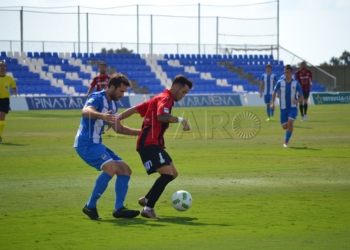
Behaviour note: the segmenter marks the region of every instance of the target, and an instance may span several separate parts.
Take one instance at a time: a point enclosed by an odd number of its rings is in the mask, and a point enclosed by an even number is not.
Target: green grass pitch
[[[276,122],[265,122],[265,107],[174,108],[173,114],[188,117],[194,131],[183,133],[173,123],[165,137],[167,148],[179,172],[179,177],[168,186],[156,206],[156,212],[163,219],[151,220],[140,217],[133,219],[116,219],[111,216],[114,203],[114,178],[97,206],[103,221],[91,221],[81,211],[89,196],[99,172],[88,166],[79,158],[72,146],[80,119],[80,111],[41,111],[11,112],[7,117],[7,123],[0,148],[0,249],[270,249],[350,249],[350,110],[349,105],[309,106],[309,121],[301,123],[299,114],[289,148],[282,147],[285,134],[279,123],[279,111],[276,109]],[[135,148],[136,138],[114,134],[109,131],[104,136],[104,143],[114,150],[129,164],[133,171],[126,202],[129,208],[140,208],[137,201],[155,181],[156,175],[147,176]],[[242,111],[252,112],[260,118],[261,128],[253,139],[241,139],[232,129],[232,118]],[[189,191],[193,198],[193,206],[187,212],[178,212],[172,208],[170,199],[174,192],[183,189]],[[125,124],[132,127],[141,127],[141,118],[135,115],[126,120]],[[249,130],[250,122],[244,121],[241,128]]]

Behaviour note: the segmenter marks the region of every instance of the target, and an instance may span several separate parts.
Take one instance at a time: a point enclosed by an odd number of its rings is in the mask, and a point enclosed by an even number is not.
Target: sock
[[[156,203],[163,192],[168,183],[172,181],[173,180],[173,176],[172,175],[162,174],[161,175],[155,182],[151,189],[152,191],[149,196],[147,204],[147,207],[152,208],[154,208],[155,204]]]
[[[308,104],[306,102],[304,105],[304,114],[306,115],[307,114]]]
[[[91,195],[90,199],[86,204],[88,208],[96,208],[96,204],[98,199],[99,199],[106,189],[108,185],[109,181],[113,178],[111,176],[104,172],[103,171],[97,179],[96,178],[96,183]]]
[[[291,136],[292,136],[292,132],[291,132],[287,130],[286,132],[286,136],[285,143],[288,143]]]
[[[149,191],[145,196],[146,202],[147,203],[151,193],[152,193],[154,185],[153,185],[151,189]],[[158,177],[157,181],[160,177],[161,177],[162,176]],[[174,179],[175,178],[171,179],[174,180]]]
[[[115,209],[119,209],[124,207],[124,202],[128,189],[128,183],[130,179],[130,176],[124,175],[118,175],[115,184],[115,190],[116,196]]]
[[[4,120],[2,121],[0,121],[0,138],[2,136],[6,123]]]
[[[299,105],[299,109],[302,117],[303,115],[304,117],[304,105],[302,104]]]
[[[270,108],[268,104],[266,107],[267,116],[270,117]]]
[[[272,117],[274,116],[274,109],[270,109],[271,118]]]

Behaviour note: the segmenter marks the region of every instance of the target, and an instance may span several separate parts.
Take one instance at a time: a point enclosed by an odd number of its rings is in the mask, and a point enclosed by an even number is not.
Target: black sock
[[[303,112],[304,108],[304,106],[305,105],[301,104],[299,105],[299,109],[302,117],[304,114],[304,110]]]
[[[163,192],[168,183],[172,181],[173,179],[173,175],[161,174],[161,176],[157,179],[147,195],[146,196],[148,195],[147,207],[154,208],[155,204],[156,203]]]
[[[306,102],[304,105],[304,114],[306,115],[307,114],[308,104]]]

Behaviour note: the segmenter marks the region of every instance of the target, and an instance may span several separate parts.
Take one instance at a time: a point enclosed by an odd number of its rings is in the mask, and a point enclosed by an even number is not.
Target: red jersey
[[[109,76],[107,74],[103,74],[103,75],[100,74],[94,78],[90,85],[93,87],[97,86],[97,90],[95,91],[100,91],[104,89],[108,86]]]
[[[151,99],[136,106],[139,113],[144,119],[141,131],[138,137],[137,144],[137,150],[141,147],[152,145],[158,145],[165,149],[164,140],[164,132],[169,128],[169,123],[165,123],[158,121],[157,116],[163,114],[170,114],[172,108],[174,104],[174,99],[172,94],[167,88],[163,92],[155,96]]]
[[[310,84],[312,80],[312,72],[309,70],[305,70],[303,73],[303,70],[298,70],[297,72],[296,70],[295,77],[296,79],[300,84],[303,92],[310,92],[311,85]]]

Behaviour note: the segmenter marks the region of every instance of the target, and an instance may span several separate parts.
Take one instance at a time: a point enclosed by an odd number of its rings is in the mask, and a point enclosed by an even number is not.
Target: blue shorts
[[[84,147],[77,147],[75,148],[79,156],[89,165],[95,168],[99,171],[100,171],[105,163],[112,161],[120,162],[124,161],[121,158],[108,148],[102,144],[91,144],[91,145]]]
[[[282,125],[288,122],[288,119],[296,120],[298,113],[298,109],[295,107],[291,108],[281,109],[280,114],[280,121]]]
[[[272,95],[270,94],[266,94],[268,95],[264,95],[264,99],[265,103],[266,104],[270,103],[272,100]]]

